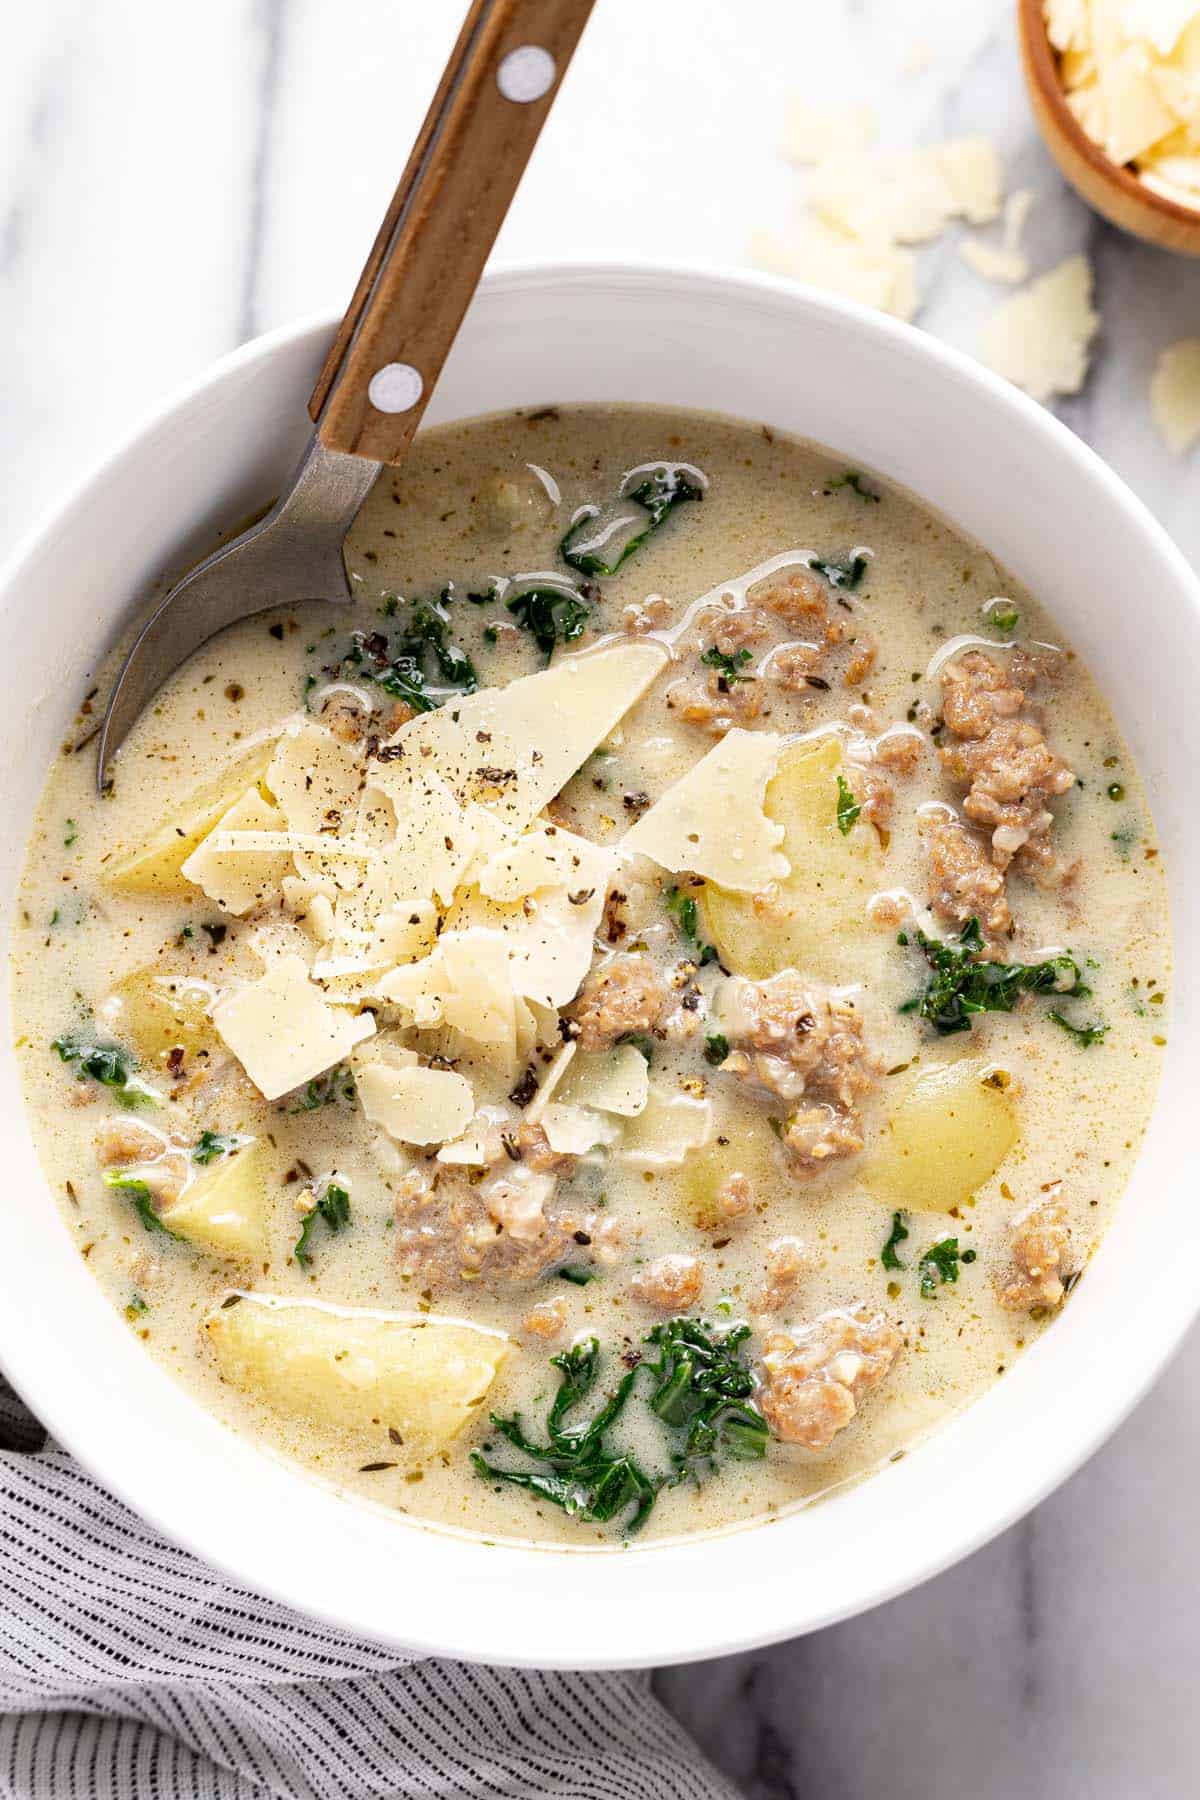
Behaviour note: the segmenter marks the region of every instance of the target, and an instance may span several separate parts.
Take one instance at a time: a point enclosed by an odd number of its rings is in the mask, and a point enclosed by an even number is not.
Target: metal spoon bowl
[[[399,464],[407,452],[595,0],[474,0],[308,406],[316,428],[289,487],[265,517],[196,566],[170,590],[138,635],[114,684],[99,736],[96,785],[104,792],[115,754],[155,692],[206,640],[220,630],[274,606],[316,599],[345,604],[351,597],[342,557],[343,539],[383,463]]]

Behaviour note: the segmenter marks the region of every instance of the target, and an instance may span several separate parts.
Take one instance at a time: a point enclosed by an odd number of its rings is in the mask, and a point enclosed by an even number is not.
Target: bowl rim
[[[482,1628],[476,1646],[448,1640],[434,1628],[394,1634],[326,1602],[305,1598],[302,1611],[338,1629],[407,1653],[534,1667],[587,1668],[646,1667],[736,1653],[829,1625],[886,1601],[941,1572],[1012,1525],[1077,1469],[1122,1422],[1172,1358],[1200,1309],[1200,1295],[1181,1282],[1168,1291],[1119,1391],[1054,1440],[1055,1455],[1039,1461],[981,1514],[937,1548],[908,1558],[893,1576],[806,1614],[794,1600],[765,1602],[738,1629],[718,1624],[703,1643],[683,1639],[668,1621],[639,1620],[636,1646],[620,1655],[510,1650],[495,1627]],[[597,288],[646,284],[682,294],[698,289],[787,311],[804,310],[882,339],[908,364],[938,365],[957,382],[986,395],[1016,433],[1036,435],[1079,467],[1166,562],[1200,618],[1200,581],[1163,527],[1095,451],[1038,404],[965,354],[913,327],[859,304],[783,278],[752,271],[650,259],[509,263],[485,277],[486,291],[514,295],[581,284]],[[240,1584],[294,1609],[299,1604],[283,1577],[249,1568],[235,1541],[219,1553],[199,1542],[194,1524],[182,1525],[157,1495],[148,1500],[136,1476],[74,1448],[75,1424],[65,1395],[40,1381],[38,1367],[18,1366],[0,1316],[0,1366],[50,1432],[99,1482],[155,1528]],[[224,378],[334,330],[337,320],[324,313],[267,332],[207,366],[131,430],[28,533],[0,569],[0,602],[47,539],[152,434],[170,426],[176,414]],[[665,1556],[690,1539],[664,1542],[637,1555]]]
[[[1196,206],[1187,206],[1148,186],[1127,165],[1115,163],[1089,136],[1068,104],[1058,67],[1058,54],[1050,42],[1042,0],[1018,0],[1018,28],[1024,52],[1027,77],[1054,117],[1055,125],[1072,149],[1100,179],[1135,206],[1140,206],[1173,226],[1189,229],[1200,238],[1200,199]]]

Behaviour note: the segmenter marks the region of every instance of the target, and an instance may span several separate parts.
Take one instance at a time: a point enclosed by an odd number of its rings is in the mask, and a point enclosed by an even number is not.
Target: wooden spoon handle
[[[308,406],[326,447],[389,463],[401,461],[415,432],[595,0],[474,0]]]

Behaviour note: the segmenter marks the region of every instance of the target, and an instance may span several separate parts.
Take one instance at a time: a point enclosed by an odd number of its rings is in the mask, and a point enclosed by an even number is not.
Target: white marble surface
[[[212,358],[271,325],[344,304],[460,16],[460,0],[210,0],[200,9],[146,0],[45,0],[5,10],[0,75],[0,551],[109,445]],[[1200,1633],[1194,1601],[1200,1570],[1193,1487],[1200,1473],[1200,1338],[1195,1338],[1147,1402],[1085,1470],[1021,1526],[938,1581],[857,1621],[777,1650],[662,1674],[662,1693],[754,1800],[820,1795],[1046,1800],[1175,1800],[1200,1786]],[[1101,228],[1062,187],[1034,133],[1016,66],[1010,0],[695,0],[686,7],[602,0],[502,239],[502,259],[640,255],[738,264],[750,229],[785,221],[793,179],[773,153],[787,95],[802,89],[876,103],[887,143],[902,145],[981,128],[1003,146],[1012,185],[1033,185],[1040,197],[1028,238],[1039,268],[1085,245],[1094,259],[1104,335],[1089,386],[1062,414],[1147,500],[1192,557],[1200,559],[1200,456],[1175,463],[1153,437],[1146,381],[1161,344],[1200,327],[1200,271]],[[996,293],[964,267],[949,238],[923,256],[924,326],[970,350]],[[920,75],[903,73],[915,46],[933,54]]]

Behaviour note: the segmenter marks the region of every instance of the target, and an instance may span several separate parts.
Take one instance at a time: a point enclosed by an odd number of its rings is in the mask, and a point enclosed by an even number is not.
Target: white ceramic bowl
[[[1200,1229],[1194,1104],[1187,1071],[1197,1065],[1200,982],[1200,883],[1190,784],[1200,761],[1200,587],[1172,543],[1112,473],[1049,414],[929,336],[857,307],[765,278],[645,267],[517,270],[489,280],[476,299],[430,410],[430,423],[518,405],[631,400],[715,409],[811,437],[913,489],[1035,588],[1100,678],[1144,773],[1170,869],[1177,962],[1163,1091],[1129,1196],[1064,1315],[980,1402],[921,1447],[868,1482],[766,1528],[607,1555],[482,1545],[349,1504],[264,1456],[205,1414],[155,1366],[88,1276],[38,1172],[7,1041],[1,1053],[0,1112],[7,1146],[0,1244],[0,1362],[54,1434],[108,1486],[177,1541],[251,1585],[354,1631],[419,1651],[494,1662],[571,1666],[650,1664],[710,1655],[807,1631],[893,1596],[975,1548],[1043,1497],[1108,1435],[1160,1370],[1197,1311]],[[304,404],[332,327],[325,321],[267,336],[218,364],[113,458],[16,557],[0,583],[6,646],[0,677],[7,746],[0,775],[0,889],[10,907],[24,840],[43,776],[95,665],[137,597],[187,538],[196,545],[270,496],[306,432]]]

